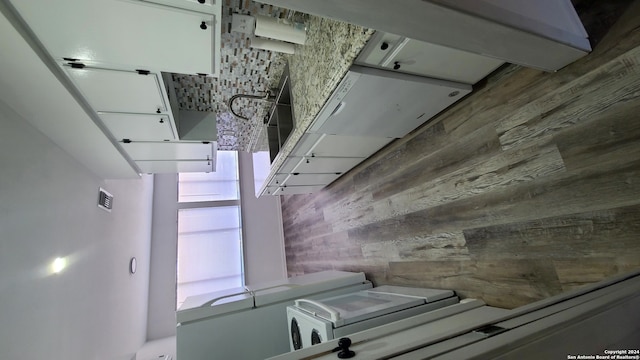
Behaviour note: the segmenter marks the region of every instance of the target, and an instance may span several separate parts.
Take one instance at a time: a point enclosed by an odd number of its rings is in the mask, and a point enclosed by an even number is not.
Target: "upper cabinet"
[[[50,53],[57,59],[76,59],[80,61],[89,61],[109,68],[132,69],[142,68],[176,73],[217,75],[220,70],[220,3],[209,0],[193,0],[156,0],[152,1],[126,0],[64,0],[50,1],[28,0],[13,0],[12,3]]]
[[[178,133],[175,119],[168,100],[162,79],[161,74],[145,70],[131,71],[106,69],[91,67],[79,62],[64,63],[62,67],[90,105],[97,113],[101,120],[112,135],[119,141],[123,140],[144,141],[162,141],[177,140]]]
[[[146,71],[125,71],[88,67],[83,65],[75,66],[79,63],[63,64],[64,69],[86,98],[94,110],[105,112],[152,113],[168,112],[169,106],[163,95],[162,81],[159,74]]]

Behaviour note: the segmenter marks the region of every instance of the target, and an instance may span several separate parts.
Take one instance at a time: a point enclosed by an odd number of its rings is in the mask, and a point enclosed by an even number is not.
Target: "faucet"
[[[230,98],[228,102],[228,106],[232,114],[238,118],[245,120],[251,120],[235,112],[233,108],[233,102],[238,98],[245,98],[254,99],[262,101],[275,101],[276,97],[271,90],[267,90],[264,96],[258,95],[238,94],[234,95]]]

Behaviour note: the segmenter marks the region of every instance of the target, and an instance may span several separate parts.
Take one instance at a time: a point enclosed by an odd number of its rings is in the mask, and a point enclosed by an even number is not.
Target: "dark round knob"
[[[159,107],[156,111],[156,113],[160,114],[161,113],[161,109]]]
[[[197,1],[201,4],[204,4],[205,2],[205,0],[199,0]]]
[[[161,118],[159,121],[160,124],[163,124],[164,122],[163,118],[162,120]]]
[[[380,47],[381,50],[387,50],[389,48],[389,44],[387,42],[383,42]]]
[[[401,66],[399,62],[395,61],[397,62],[394,62],[394,64],[393,69],[396,70],[400,69]]]
[[[207,26],[205,22],[203,22],[205,21],[201,22],[200,27],[202,30],[206,30],[207,28]]]
[[[350,339],[348,338],[343,338],[339,339],[338,344],[340,351],[337,356],[339,357],[337,358],[344,359],[351,358],[355,356],[355,352],[349,349],[352,343]]]
[[[350,347],[352,343],[353,342],[349,339],[351,338],[340,338],[338,344],[338,345],[341,349],[345,349]]]

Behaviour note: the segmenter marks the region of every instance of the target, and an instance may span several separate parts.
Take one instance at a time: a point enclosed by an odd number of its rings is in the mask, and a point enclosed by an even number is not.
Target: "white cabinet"
[[[336,157],[304,157],[293,170],[292,173],[309,174],[319,174],[324,173],[341,174],[349,170],[366,158]]]
[[[215,171],[215,166],[217,143],[189,142],[126,142],[121,144],[128,154],[136,163],[143,173],[165,173],[188,172],[208,172]]]
[[[221,15],[221,0],[138,0],[142,1],[164,5],[169,6],[178,7],[187,10],[191,10],[200,12],[204,12],[212,14],[219,16]]]
[[[311,185],[309,186],[294,186],[280,187],[274,190],[273,195],[287,195],[302,194],[306,194],[315,192],[319,191],[327,185]]]
[[[87,100],[94,110],[101,112],[154,113],[168,112],[169,107],[162,83],[161,75],[157,73],[144,71],[128,71],[89,67],[80,63],[75,63],[73,67],[70,63],[64,63],[63,68]]]
[[[294,173],[287,178],[285,183],[286,187],[295,186],[313,186],[318,185],[325,186],[331,183],[337,179],[342,174],[334,173],[324,173],[320,174],[310,173]]]
[[[269,195],[301,194],[315,192],[330,184],[342,175],[389,143],[394,138],[339,135],[316,133],[305,133],[301,138],[283,164],[267,186],[263,189],[262,194]]]
[[[380,149],[393,140],[393,138],[337,135],[325,134],[316,134],[308,133],[303,135],[300,141],[293,151],[293,155],[302,156],[327,157],[355,157],[366,158]]]
[[[219,15],[213,15],[215,11],[201,12],[143,1],[125,0],[61,0],[51,1],[29,0],[10,0],[43,44],[54,57],[60,59],[65,58],[78,59],[82,61],[94,61],[111,68],[142,68],[178,73],[201,73],[217,75],[219,71],[219,55],[221,23]],[[220,7],[220,2],[210,5]]]
[[[154,141],[175,140],[176,136],[171,126],[170,120],[168,116],[163,114],[139,114],[117,113],[105,113],[99,112],[98,114],[105,125],[114,137],[119,141],[125,140],[138,141]]]
[[[485,77],[504,63],[504,61],[459,50],[383,32],[376,32],[357,58],[356,63],[384,68],[407,73],[470,84],[474,84]]]
[[[215,160],[213,146],[214,142],[208,144],[196,142],[132,142],[122,144],[123,147],[133,160]]]
[[[184,172],[210,172],[215,171],[212,161],[195,160],[183,161],[161,160],[157,161],[135,161],[142,173],[179,173]]]
[[[375,68],[353,65],[329,98],[308,130],[310,132],[348,136],[394,138],[401,138],[472,91],[471,85],[461,83],[406,74]]]
[[[177,130],[160,73],[147,71],[132,71],[105,69],[87,66],[81,63],[68,63],[64,62],[63,68],[110,132],[117,140],[154,141],[178,140]]]

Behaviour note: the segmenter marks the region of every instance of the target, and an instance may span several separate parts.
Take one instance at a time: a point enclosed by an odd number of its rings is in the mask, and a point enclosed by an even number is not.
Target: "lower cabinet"
[[[364,160],[366,158],[346,157],[313,157],[309,156],[307,157],[303,157],[301,161],[295,167],[292,172],[294,174],[298,173],[301,174],[335,174],[339,175],[349,170]]]
[[[272,195],[287,195],[302,194],[306,194],[315,192],[319,191],[327,185],[309,185],[307,186],[292,186],[280,187],[275,190]]]
[[[389,69],[394,71],[459,82],[467,84],[474,84],[502,65],[504,61],[451,48],[407,38],[398,35],[377,31],[362,51],[356,60],[359,64]]]
[[[313,186],[320,185],[325,186],[331,183],[340,177],[341,173],[323,173],[319,174],[301,173],[294,173],[289,175],[283,184],[287,187],[294,186]]]
[[[392,138],[335,135],[329,134],[305,133],[286,159],[266,186],[262,187],[261,195],[278,195],[301,194],[317,192],[333,182],[393,140]]]

